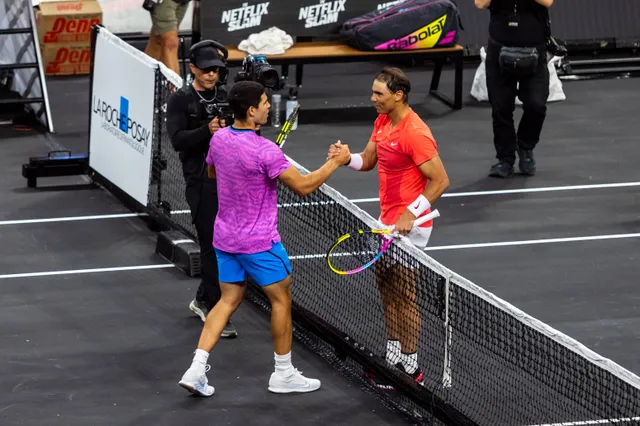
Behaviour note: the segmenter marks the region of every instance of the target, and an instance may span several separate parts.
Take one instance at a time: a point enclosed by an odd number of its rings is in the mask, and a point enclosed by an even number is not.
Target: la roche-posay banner
[[[102,30],[97,36],[95,49],[91,107],[91,121],[89,151],[89,166],[143,205],[147,207],[148,199],[153,139],[154,97],[155,75],[156,66],[128,49],[122,41],[112,36],[102,35]]]

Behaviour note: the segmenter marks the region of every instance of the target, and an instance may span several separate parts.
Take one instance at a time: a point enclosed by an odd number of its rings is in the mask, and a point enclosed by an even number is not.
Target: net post
[[[445,279],[444,288],[444,324],[445,332],[444,355],[444,366],[442,384],[444,389],[450,389],[452,385],[451,368],[451,358],[452,332],[449,316],[450,298],[450,286],[451,274],[447,274]]]
[[[159,208],[162,198],[162,157],[163,153],[161,140],[162,134],[163,111],[161,110],[166,107],[162,103],[167,101],[162,96],[162,83],[163,75],[158,67],[155,72],[156,79],[155,84],[154,114],[155,134],[155,144],[153,156],[153,162],[152,173],[156,174],[155,178],[157,182],[156,195],[157,197],[156,204]]]

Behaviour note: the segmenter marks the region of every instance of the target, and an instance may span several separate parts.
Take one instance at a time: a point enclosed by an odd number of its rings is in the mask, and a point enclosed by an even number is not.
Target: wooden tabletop
[[[464,51],[463,46],[457,45],[452,47],[444,48],[418,49],[409,51],[405,50],[381,51],[362,51],[354,48],[343,42],[302,42],[296,43],[282,54],[276,55],[264,55],[268,58],[281,59],[299,59],[319,57],[334,57],[357,56],[384,55],[392,55],[412,53],[449,52]],[[237,47],[227,47],[229,52],[228,61],[233,62],[242,61],[248,52],[238,50]]]

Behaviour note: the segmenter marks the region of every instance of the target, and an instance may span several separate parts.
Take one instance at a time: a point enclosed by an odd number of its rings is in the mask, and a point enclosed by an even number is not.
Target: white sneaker
[[[321,384],[319,380],[305,377],[296,369],[294,369],[294,373],[290,376],[284,377],[274,371],[270,377],[268,390],[274,393],[310,392],[314,391],[319,389]]]
[[[195,314],[199,316],[204,323],[209,312],[205,305],[198,302],[195,299],[191,301],[189,305],[189,309]]]
[[[200,374],[198,372],[195,368],[191,367],[185,372],[179,383],[179,385],[195,395],[204,396],[209,396],[213,395],[215,390],[213,386],[208,385],[208,380],[206,374],[210,369],[210,365],[206,365],[205,372]]]

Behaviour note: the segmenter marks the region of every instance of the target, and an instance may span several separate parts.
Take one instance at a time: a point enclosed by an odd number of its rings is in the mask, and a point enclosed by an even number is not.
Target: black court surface
[[[30,131],[0,130],[0,193],[0,425],[174,425],[192,423],[218,425],[401,425],[407,422],[295,340],[292,361],[304,374],[321,379],[323,388],[309,395],[272,395],[266,389],[273,362],[268,316],[246,301],[233,317],[240,337],[219,342],[209,358],[211,369],[208,376],[217,393],[211,398],[193,398],[176,384],[191,360],[203,323],[187,309],[198,283],[154,254],[156,238],[144,222],[114,197],[80,177],[42,179],[37,189],[27,189],[20,165],[53,149],[67,148],[76,153],[87,152],[88,78],[49,79],[57,135],[47,137]],[[453,112],[425,95],[431,77],[428,70],[405,68],[415,85],[411,103],[431,128],[453,185],[437,206],[443,216],[437,219],[428,254],[459,274],[633,372],[640,375],[640,297],[637,285],[640,227],[640,173],[638,169],[637,102],[639,79],[618,79],[563,82],[567,101],[550,104],[541,142],[536,152],[538,175],[498,180],[486,177],[493,157],[490,108],[467,99],[474,69],[465,71],[465,108]],[[286,141],[285,153],[310,170],[322,165],[329,144],[339,139],[356,151],[364,148],[376,116],[367,111],[371,81],[380,64],[306,67],[299,126]],[[373,216],[378,217],[376,174],[339,170],[328,183]],[[343,121],[322,122],[336,106],[342,106]],[[442,88],[451,82],[443,77]],[[305,95],[309,111],[305,116]]]

